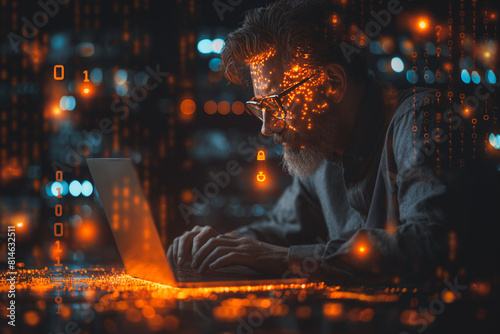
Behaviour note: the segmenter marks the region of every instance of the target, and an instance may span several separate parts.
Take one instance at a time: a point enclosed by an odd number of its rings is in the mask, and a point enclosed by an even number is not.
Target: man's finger
[[[202,262],[204,262],[205,258],[213,252],[216,247],[226,246],[235,247],[239,245],[236,239],[223,238],[218,236],[214,238],[211,238],[197,251],[193,257],[192,265],[193,269],[199,267]]]
[[[212,228],[208,226],[204,227],[206,228],[201,229],[200,233],[195,236],[193,240],[193,244],[192,251],[191,253],[193,257],[204,244],[211,238],[217,235],[219,233]]]
[[[200,274],[205,272],[213,262],[214,262],[221,257],[230,255],[235,258],[234,261],[241,261],[242,255],[243,254],[237,253],[237,251],[234,247],[222,246],[218,246],[208,255],[199,267],[198,271]]]
[[[191,253],[193,238],[199,233],[197,232],[188,232],[184,234],[179,238],[178,248],[177,261],[178,265],[183,265],[188,258],[190,257]]]
[[[246,261],[245,260],[248,255],[249,254],[236,253],[232,252],[230,253],[222,256],[218,258],[210,264],[209,263],[208,269],[211,270],[237,264],[242,265],[246,265]]]
[[[166,257],[167,255],[167,259],[171,259],[170,258],[172,254],[172,245],[170,245],[167,250]]]
[[[174,239],[172,246],[172,252],[174,263],[177,263],[178,246],[178,245],[178,237]]]

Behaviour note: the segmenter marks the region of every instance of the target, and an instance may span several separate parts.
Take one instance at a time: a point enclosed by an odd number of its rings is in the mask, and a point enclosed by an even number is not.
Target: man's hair
[[[353,52],[348,62],[339,45],[343,42],[351,44],[351,33],[354,22],[350,21],[347,14],[342,11],[342,7],[332,4],[333,0],[278,0],[265,7],[253,9],[247,12],[241,27],[229,34],[222,52],[222,70],[229,81],[251,87],[251,83],[249,71],[249,61],[254,57],[262,54],[274,48],[281,57],[281,63],[286,71],[292,64],[298,62],[302,67],[316,68],[332,63],[336,63],[342,66],[349,77],[357,81],[364,81],[367,76],[367,69],[365,56],[363,50],[358,53]]]

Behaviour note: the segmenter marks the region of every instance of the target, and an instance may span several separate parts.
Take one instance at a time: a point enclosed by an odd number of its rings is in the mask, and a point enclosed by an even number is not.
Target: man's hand
[[[167,254],[168,257],[172,256],[177,265],[183,265],[185,261],[193,257],[196,252],[211,238],[216,236],[220,234],[216,230],[209,226],[196,226],[191,230],[186,232],[180,236],[174,239],[173,243],[169,248]]]
[[[200,273],[202,273],[209,269],[215,269],[231,265],[243,265],[260,272],[278,275],[285,273],[288,268],[288,248],[273,245],[250,238],[246,237],[241,237],[229,234],[221,234],[211,238],[198,250],[193,255],[192,267],[197,268]]]

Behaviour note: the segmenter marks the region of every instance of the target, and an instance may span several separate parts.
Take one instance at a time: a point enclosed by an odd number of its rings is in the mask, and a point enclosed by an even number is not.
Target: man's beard
[[[283,170],[287,172],[292,176],[300,179],[304,179],[314,173],[320,166],[326,158],[333,158],[335,154],[332,148],[334,146],[333,139],[334,127],[332,123],[316,123],[318,128],[314,130],[305,130],[312,131],[307,139],[297,132],[287,128],[280,135],[274,134],[274,142],[280,144],[287,142],[291,146],[286,146],[282,152],[283,166]]]

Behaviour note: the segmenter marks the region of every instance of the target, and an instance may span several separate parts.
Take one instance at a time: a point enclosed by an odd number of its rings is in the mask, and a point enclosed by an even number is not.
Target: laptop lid
[[[168,261],[158,233],[147,201],[143,193],[139,179],[131,159],[108,158],[100,159],[88,158],[87,162],[108,221],[117,245],[127,273],[132,276],[143,279],[169,285],[176,286],[176,280]]]

